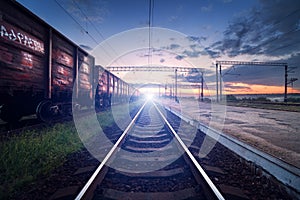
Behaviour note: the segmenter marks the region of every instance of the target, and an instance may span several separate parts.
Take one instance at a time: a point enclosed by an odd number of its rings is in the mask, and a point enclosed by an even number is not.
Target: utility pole
[[[165,84],[165,95],[164,95],[166,99],[167,95],[167,84]]]
[[[217,102],[218,100],[218,65],[220,65],[220,76],[222,75],[221,72],[221,65],[245,65],[262,66],[284,66],[285,70],[285,74],[284,75],[285,79],[284,90],[284,102],[287,102],[287,93],[288,79],[287,81],[288,75],[288,67],[287,63],[268,62],[257,62],[239,61],[216,61],[216,84]],[[221,88],[222,83],[220,81],[220,95],[221,93]]]
[[[161,85],[159,83],[159,92],[158,96],[160,99],[160,87]]]
[[[177,67],[175,70],[175,101],[178,102],[177,93]]]
[[[218,63],[216,63],[216,101],[218,102],[219,101],[218,92]]]
[[[223,88],[222,83],[222,74],[221,63],[219,66],[219,71],[220,75],[219,73],[220,84],[219,82],[220,86],[219,91],[220,89],[219,94],[219,98],[221,102],[222,100],[222,86]]]
[[[201,87],[199,84],[199,101],[203,102],[203,95],[204,97],[203,92],[203,88],[204,88],[203,84],[204,84],[203,72],[201,72]]]
[[[288,75],[287,70],[288,66],[286,65],[285,65],[285,81],[284,96],[284,102],[287,103],[287,90],[288,82],[287,84]]]

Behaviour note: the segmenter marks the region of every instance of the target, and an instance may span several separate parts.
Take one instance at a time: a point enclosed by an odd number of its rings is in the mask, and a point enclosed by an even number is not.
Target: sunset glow
[[[224,88],[226,94],[279,94],[284,93],[284,86],[274,86],[262,85],[254,84],[236,83],[231,83],[230,86],[237,89],[228,88]],[[288,93],[299,93],[300,91],[300,90],[295,89],[288,87]]]

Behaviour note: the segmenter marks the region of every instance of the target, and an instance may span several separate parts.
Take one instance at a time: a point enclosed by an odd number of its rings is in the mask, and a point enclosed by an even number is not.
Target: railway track
[[[225,199],[210,179],[181,139],[175,131],[178,127],[173,128],[157,105],[148,100],[142,107],[122,134],[111,149],[77,196],[76,199],[176,199]]]
[[[91,155],[86,148],[69,156],[63,166],[52,172],[50,176],[39,180],[34,187],[25,188],[23,193],[19,194],[17,199],[76,199],[122,199],[213,199],[214,195],[212,191],[204,192],[207,185],[203,183],[203,177],[199,176],[199,171],[194,165],[183,149],[178,147],[179,142],[175,142],[176,138],[165,123],[161,121],[160,115],[153,104],[147,104],[139,116],[135,118],[136,122],[132,122],[131,127],[126,129],[127,133],[123,137],[124,130],[115,123],[104,130],[106,137],[116,146],[115,151],[110,152],[111,145],[98,145],[101,140],[93,139],[92,146],[98,149],[102,159],[110,153],[109,159],[102,161],[100,169],[98,160],[94,158],[96,154]],[[242,158],[221,144],[217,142],[207,155],[200,154],[200,149],[206,145],[211,145],[210,141],[212,139],[196,127],[191,125],[170,112],[158,106],[181,139],[189,149],[191,153],[226,199],[299,199],[289,192],[286,188],[273,178],[267,175],[258,167]],[[130,114],[130,119],[124,119],[128,125],[141,108],[141,104],[133,109]],[[84,187],[85,192],[79,196]],[[96,168],[99,172],[94,172]]]

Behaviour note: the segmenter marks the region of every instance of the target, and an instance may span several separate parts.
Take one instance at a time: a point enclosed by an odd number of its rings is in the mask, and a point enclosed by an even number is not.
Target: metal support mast
[[[177,91],[177,69],[175,69],[175,101],[178,102]]]
[[[288,67],[289,66],[285,65],[285,80],[284,95],[284,102],[287,103],[287,92],[288,82],[287,84],[288,75],[287,71]]]
[[[203,72],[201,72],[201,100],[203,103],[204,91],[204,81]]]
[[[216,84],[217,102],[218,100],[218,65],[220,65],[220,95],[221,93],[221,89],[222,85],[221,80],[222,73],[221,69],[221,65],[245,65],[262,66],[284,66],[285,70],[284,75],[285,79],[284,88],[284,102],[287,102],[287,97],[288,75],[288,67],[287,63],[268,62],[256,62],[238,61],[216,61]]]
[[[223,89],[222,82],[222,72],[221,63],[219,66],[219,82],[220,86],[219,91],[219,101],[222,102],[222,94],[223,96],[222,91],[222,87]]]
[[[218,91],[218,63],[216,63],[216,101],[219,102],[219,99],[218,94],[219,96]]]

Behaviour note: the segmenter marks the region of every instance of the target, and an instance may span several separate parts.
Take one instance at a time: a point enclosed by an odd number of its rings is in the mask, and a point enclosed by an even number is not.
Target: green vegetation
[[[78,151],[84,147],[77,133],[74,122],[65,122],[42,128],[36,130],[24,131],[0,141],[0,157],[1,155],[0,164],[0,199],[11,199],[16,194],[21,191],[24,186],[33,183],[43,176],[47,176],[56,168],[63,164],[68,154]],[[99,123],[103,129],[109,127],[113,124],[114,120],[111,110],[108,110],[101,112],[97,115]],[[119,105],[115,107],[114,111],[118,115],[124,113],[129,108],[123,105]],[[139,103],[129,105],[130,110]],[[86,123],[87,128],[91,128],[92,124]]]
[[[25,131],[16,136],[13,136],[7,140],[1,142],[0,157],[1,155],[0,166],[0,199],[9,198],[17,192],[25,185],[34,181],[40,176],[46,175],[58,166],[62,164],[68,154],[77,151],[83,147],[73,124],[69,122],[64,124],[59,124],[39,130]]]
[[[290,97],[292,98],[287,98],[287,102],[300,103],[300,98],[296,98]]]
[[[287,99],[287,103],[281,102],[273,102],[269,99],[265,97],[251,98],[245,98],[239,99],[237,98],[233,95],[227,95],[226,98],[226,105],[233,106],[242,107],[246,107],[263,109],[278,110],[287,111],[300,112],[300,98],[289,98]]]

